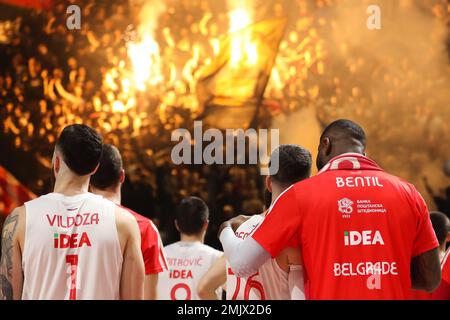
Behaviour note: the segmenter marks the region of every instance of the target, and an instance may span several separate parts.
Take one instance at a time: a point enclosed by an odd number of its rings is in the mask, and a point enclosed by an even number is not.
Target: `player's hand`
[[[234,232],[238,229],[240,225],[241,225],[248,220],[251,216],[239,215],[229,220],[230,225]]]
[[[221,224],[218,231],[218,237],[220,237],[221,232],[227,227],[231,227],[234,233],[239,227],[239,226],[250,218],[250,216],[240,215],[239,215]]]

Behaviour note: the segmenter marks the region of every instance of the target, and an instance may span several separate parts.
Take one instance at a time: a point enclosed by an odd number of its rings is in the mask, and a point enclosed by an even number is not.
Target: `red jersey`
[[[359,154],[350,153],[333,158],[316,176],[293,185],[283,193],[273,204],[266,219],[252,237],[274,257],[285,247],[289,239],[296,237],[302,251],[310,299],[409,299],[411,289],[410,270],[411,258],[438,247],[438,243],[430,221],[427,207],[423,199],[413,185],[386,173],[372,160]]]
[[[157,274],[164,271],[168,269],[165,257],[163,250],[163,245],[158,231],[156,227],[151,220],[141,215],[126,207],[120,206],[122,208],[126,210],[132,214],[136,218],[140,230],[141,238],[141,251],[143,256],[145,268],[145,275]]]
[[[432,293],[432,297],[430,297],[434,300],[450,300],[450,247],[446,252],[441,262],[441,282],[439,287]]]

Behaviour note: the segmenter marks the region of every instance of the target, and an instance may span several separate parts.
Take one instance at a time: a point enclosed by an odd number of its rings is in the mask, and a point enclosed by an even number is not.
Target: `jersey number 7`
[[[69,264],[70,266],[68,270],[68,272],[70,275],[70,281],[68,284],[69,290],[70,288],[69,299],[72,300],[76,300],[77,298],[77,283],[78,263],[78,255],[67,255],[66,258],[66,264]]]

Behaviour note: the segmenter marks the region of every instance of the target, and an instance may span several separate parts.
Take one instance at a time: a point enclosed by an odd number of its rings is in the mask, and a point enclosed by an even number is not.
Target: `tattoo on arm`
[[[12,267],[13,269],[12,261],[14,241],[14,237],[16,232],[19,216],[17,212],[12,212],[6,219],[4,223],[2,235],[2,244],[1,242],[2,252],[0,264],[0,300],[13,300],[12,277]]]

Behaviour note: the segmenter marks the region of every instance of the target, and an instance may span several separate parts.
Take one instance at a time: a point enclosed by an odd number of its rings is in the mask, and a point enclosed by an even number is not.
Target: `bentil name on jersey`
[[[74,226],[97,225],[99,224],[99,217],[98,213],[84,213],[71,216],[65,216],[56,214],[51,216],[48,213],[46,216],[49,224],[52,228],[56,224],[57,227],[64,228],[70,228]]]
[[[358,177],[349,176],[344,178],[342,177],[336,177],[336,186],[339,188],[346,187],[350,188],[365,187],[383,187],[378,178],[379,177],[372,177],[370,176]]]

